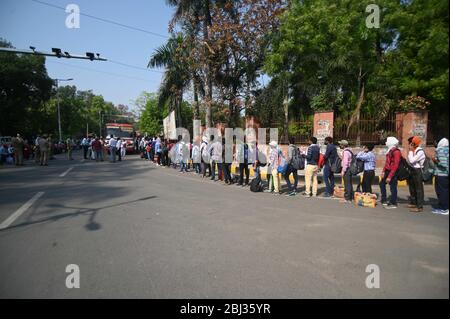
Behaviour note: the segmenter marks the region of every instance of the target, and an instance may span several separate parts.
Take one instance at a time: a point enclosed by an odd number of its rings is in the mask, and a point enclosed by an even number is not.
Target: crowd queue
[[[242,186],[250,185],[252,191],[261,191],[281,195],[280,177],[285,179],[288,189],[286,196],[296,196],[299,178],[298,171],[304,170],[305,190],[301,195],[308,198],[318,196],[318,174],[322,169],[325,188],[324,197],[336,197],[335,174],[341,174],[344,186],[341,202],[348,203],[353,201],[355,196],[353,176],[362,175],[355,191],[371,195],[376,175],[376,158],[373,144],[366,144],[362,151],[355,154],[346,140],[341,140],[335,145],[332,137],[324,138],[325,149],[322,153],[316,137],[311,137],[309,146],[305,148],[297,148],[294,138],[290,138],[288,149],[284,153],[276,141],[271,141],[268,148],[259,148],[257,142],[247,142],[246,137],[241,141],[234,138],[232,143],[225,143],[225,138],[203,137],[186,144],[181,136],[175,141],[164,140],[159,137],[145,137],[136,138],[134,147],[145,160],[152,161],[158,166],[178,168],[183,173],[192,170],[203,178],[209,178],[214,181],[221,180],[227,185],[236,184]],[[385,161],[379,181],[381,204],[387,209],[396,209],[398,205],[398,181],[407,180],[410,195],[408,206],[411,212],[422,212],[424,203],[424,182],[430,182],[434,175],[434,184],[439,203],[431,212],[438,214],[448,215],[448,204],[449,150],[448,139],[442,138],[437,144],[434,156],[430,159],[421,146],[422,142],[419,136],[413,136],[408,139],[409,147],[406,159],[402,155],[397,138],[391,136],[386,139]],[[24,159],[34,159],[40,166],[46,166],[54,153],[64,149],[69,160],[73,160],[72,150],[78,146],[82,148],[84,159],[102,161],[109,156],[110,163],[125,159],[128,144],[119,137],[111,135],[107,138],[92,136],[86,137],[79,141],[69,138],[63,143],[54,143],[50,135],[38,136],[31,142],[17,134],[11,141],[10,145],[0,145],[0,162],[22,166]],[[262,182],[261,167],[266,167],[266,183]],[[232,164],[237,162],[238,174],[232,174]],[[254,179],[250,182],[250,167],[254,168]]]
[[[135,142],[142,158],[154,162],[157,166],[172,167],[184,173],[191,170],[203,178],[209,178],[215,181],[221,180],[227,185],[250,186],[251,191],[261,191],[281,195],[280,179],[284,178],[288,189],[285,196],[297,196],[299,176],[297,172],[304,170],[305,190],[301,195],[308,198],[318,196],[318,174],[322,169],[325,186],[323,197],[336,197],[335,175],[340,174],[344,184],[341,202],[348,203],[354,201],[355,191],[367,194],[373,194],[372,186],[376,180],[376,157],[373,144],[366,144],[361,151],[354,153],[347,140],[340,140],[336,146],[331,136],[325,139],[325,148],[322,153],[316,137],[311,137],[309,146],[305,148],[297,148],[294,137],[290,139],[288,148],[284,153],[276,141],[269,142],[269,148],[259,149],[257,142],[247,143],[246,138],[237,142],[234,137],[233,143],[227,144],[224,139],[202,136],[201,141],[195,140],[187,144],[180,135],[177,141],[164,140],[160,137],[143,137]],[[448,139],[444,138],[437,143],[434,156],[430,159],[421,146],[422,142],[419,136],[409,137],[409,150],[405,159],[399,147],[399,140],[391,136],[386,139],[385,161],[379,181],[380,193],[379,200],[384,209],[396,209],[398,205],[398,181],[407,180],[410,193],[408,207],[411,212],[422,213],[424,202],[424,183],[434,179],[435,190],[438,198],[438,204],[431,212],[448,216],[448,195],[449,153]],[[262,182],[261,167],[266,167],[266,181]],[[237,174],[232,174],[232,164],[238,162]],[[353,176],[362,175],[355,189]],[[253,167],[254,177],[250,183],[249,167]]]
[[[77,140],[69,137],[64,141],[54,141],[51,135],[44,134],[31,139],[25,139],[19,134],[15,135],[9,144],[0,145],[0,163],[20,166],[24,166],[24,160],[33,160],[38,164],[42,166],[48,166],[49,160],[52,159],[54,154],[66,153],[67,160],[73,160],[73,150],[82,148],[84,159],[89,159],[97,161],[102,161],[109,156],[110,162],[120,161],[125,158],[127,143],[119,137],[109,136],[108,140],[102,137],[90,136]]]

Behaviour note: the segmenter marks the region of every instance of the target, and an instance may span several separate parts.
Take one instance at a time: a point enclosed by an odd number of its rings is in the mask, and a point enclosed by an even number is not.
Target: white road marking
[[[73,165],[72,167],[71,167],[68,169],[63,173],[59,175],[59,177],[63,177],[67,175],[74,167]]]
[[[37,201],[44,193],[45,192],[39,192],[36,194],[28,201],[17,210],[2,223],[0,225],[0,230],[2,230],[8,227],[19,217],[29,208],[31,207],[33,203]]]

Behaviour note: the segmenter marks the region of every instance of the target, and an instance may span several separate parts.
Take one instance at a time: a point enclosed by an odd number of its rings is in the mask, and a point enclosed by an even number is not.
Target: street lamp
[[[73,79],[74,78],[71,78],[67,79],[54,79],[56,84],[57,102],[58,121],[59,139],[60,143],[62,141],[62,137],[61,122],[60,109],[59,92],[58,93],[59,83],[61,81],[72,81]]]

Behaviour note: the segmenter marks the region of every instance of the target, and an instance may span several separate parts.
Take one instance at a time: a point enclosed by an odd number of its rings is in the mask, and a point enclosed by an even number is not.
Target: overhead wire
[[[106,71],[102,71],[94,69],[78,66],[57,61],[46,61],[50,63],[51,63],[64,65],[70,67],[88,71],[100,73],[113,76],[131,79],[141,81],[148,82],[149,80],[147,79],[129,76],[115,73]]]
[[[155,32],[132,26],[112,20],[103,18],[82,12],[80,12],[80,15],[83,16],[103,22],[115,25],[132,30],[163,38],[167,39],[170,37],[166,35],[165,35]],[[38,0],[30,0],[32,1],[39,4],[55,8],[66,11],[66,8],[50,3],[44,1]]]

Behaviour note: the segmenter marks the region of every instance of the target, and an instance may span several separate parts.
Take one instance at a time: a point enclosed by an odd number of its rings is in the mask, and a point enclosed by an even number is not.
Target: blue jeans
[[[397,205],[397,192],[398,178],[396,173],[392,178],[391,180],[390,187],[391,196],[390,200],[390,204]],[[385,171],[383,178],[380,183],[381,197],[381,202],[384,202],[383,203],[387,201],[386,182],[386,178],[387,178],[390,172],[391,171]]]
[[[449,177],[447,176],[436,176],[435,179],[435,190],[438,197],[439,203],[438,207],[439,209],[448,210],[449,208]]]
[[[196,173],[199,174],[201,173],[201,168],[200,163],[193,163],[193,168],[194,168]]]
[[[103,151],[101,150],[97,151],[95,151],[96,161],[103,161]]]
[[[290,192],[293,192],[297,190],[298,180],[298,173],[296,169],[291,166],[293,165],[289,165],[285,174],[285,180],[287,184],[288,188]],[[294,180],[294,184],[292,187],[292,184],[290,182],[290,175],[293,174]]]
[[[188,172],[187,168],[187,164],[181,160],[180,163],[180,171],[181,173],[184,169],[185,172]]]
[[[256,166],[255,168],[254,166],[254,178],[257,178],[260,174],[260,166]]]
[[[334,174],[331,170],[331,168],[328,164],[324,166],[323,173],[323,177],[325,182],[326,188],[326,192],[331,195],[333,195],[334,191],[335,183],[334,178]]]
[[[111,162],[115,162],[116,160],[116,151],[117,151],[116,147],[111,147],[110,150],[110,158]]]

